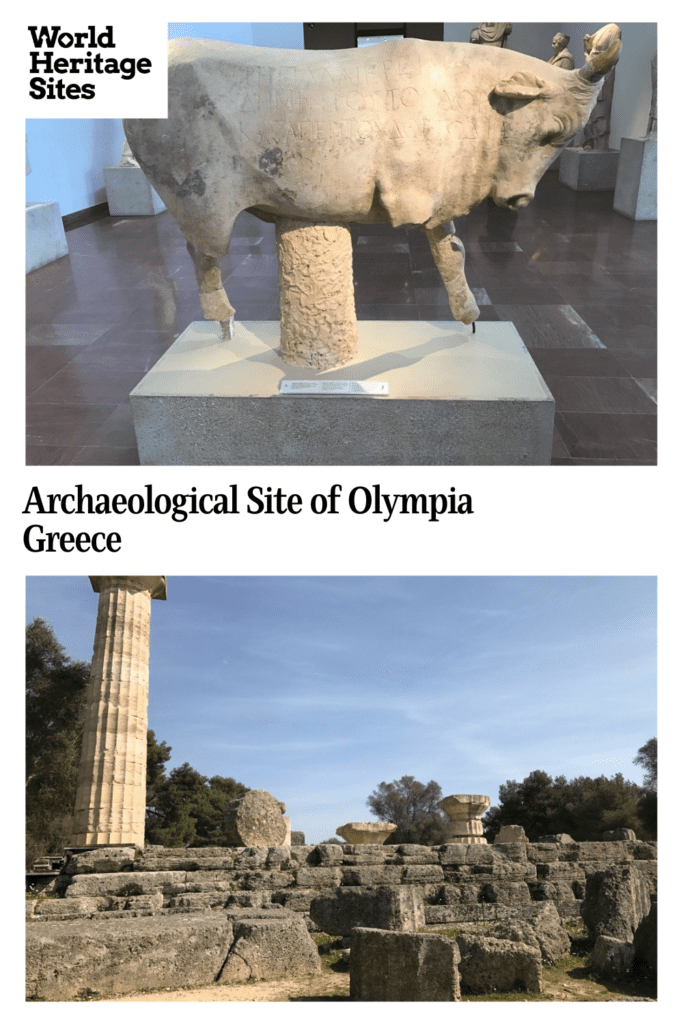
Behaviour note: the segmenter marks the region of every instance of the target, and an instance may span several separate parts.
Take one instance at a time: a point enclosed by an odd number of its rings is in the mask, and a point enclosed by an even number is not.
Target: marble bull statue
[[[611,23],[594,34],[585,66],[572,72],[508,49],[407,39],[355,50],[285,51],[194,38],[169,43],[169,119],[126,119],[123,126],[134,155],[180,226],[193,258],[205,319],[232,322],[234,311],[221,282],[220,259],[226,254],[236,216],[244,209],[269,222],[283,216],[304,221],[378,222],[419,227],[425,231],[455,319],[470,324],[480,313],[464,276],[464,246],[455,236],[452,222],[489,196],[498,204],[516,211],[530,203],[539,179],[563,147],[588,120],[605,76],[617,62],[621,46],[619,27]]]

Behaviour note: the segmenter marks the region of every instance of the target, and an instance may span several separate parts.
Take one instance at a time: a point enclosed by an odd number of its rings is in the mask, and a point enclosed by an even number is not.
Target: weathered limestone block
[[[473,865],[491,864],[495,863],[498,856],[496,851],[487,845],[478,846],[474,845],[468,847],[466,851],[466,865]]]
[[[555,905],[551,903],[545,903],[532,919],[519,915],[513,910],[509,918],[496,924],[488,933],[490,937],[508,940],[538,947],[544,964],[553,964],[569,953],[571,944],[569,934],[563,926]]]
[[[111,898],[106,896],[81,896],[73,899],[41,900],[31,901],[34,905],[35,915],[40,918],[53,917],[61,917],[67,914],[75,914],[87,916],[110,909]]]
[[[528,841],[523,827],[516,825],[503,825],[493,841],[496,846],[503,843],[527,843]]]
[[[547,835],[539,837],[538,842],[540,844],[561,844],[574,843],[574,841],[570,835],[566,834],[555,834],[551,835]]]
[[[223,847],[210,847],[193,849],[177,848],[147,847],[136,855],[135,870],[144,871],[175,870],[192,871],[215,870],[227,871],[233,868],[236,852],[233,848],[227,849]]]
[[[605,935],[631,943],[637,928],[650,911],[651,891],[648,881],[633,864],[622,864],[589,874],[586,880],[586,897],[581,906],[582,917],[588,929],[590,938],[595,941],[598,935]]]
[[[300,845],[294,845],[289,849],[291,864],[300,866],[321,863],[320,857],[317,846],[302,844]]]
[[[344,852],[342,862],[344,866],[382,866],[388,863],[398,863],[400,858],[396,857],[392,859],[388,858],[381,852],[383,848],[367,846],[367,853],[356,853],[352,854]]]
[[[223,906],[226,902],[226,893],[202,892],[191,892],[167,898],[169,909],[179,909],[197,912],[204,912],[208,911],[215,906]]]
[[[439,860],[442,865],[464,865],[466,861],[466,850],[463,844],[448,844],[444,845],[439,848]]]
[[[146,895],[136,895],[110,898],[108,909],[112,911],[125,911],[129,910],[150,911],[154,912],[161,910],[164,905],[164,895],[161,893],[153,893]]]
[[[590,958],[591,967],[601,976],[611,979],[626,980],[632,976],[635,956],[635,948],[632,942],[602,934],[597,936]]]
[[[504,858],[506,861],[527,863],[527,851],[529,844],[528,839],[524,842],[495,843],[495,856]]]
[[[479,898],[484,902],[497,903],[510,903],[529,902],[531,898],[527,884],[523,882],[494,881],[485,883],[482,887]]]
[[[233,869],[242,871],[249,870],[257,870],[265,867],[267,862],[269,849],[267,846],[251,846],[244,849],[234,850]]]
[[[281,318],[281,356],[287,363],[324,370],[343,365],[353,359],[358,353],[358,332],[354,301],[351,235],[348,224],[319,218],[316,223],[288,217],[277,217],[276,224],[278,251]],[[350,842],[360,842],[364,840],[349,837]],[[337,829],[339,835],[347,836]]]
[[[559,861],[558,847],[553,843],[530,843],[527,848],[527,858],[529,862],[534,864],[554,862]]]
[[[559,862],[555,863],[547,863],[537,865],[537,877],[539,880],[558,881],[565,881],[570,883],[575,881],[583,883],[586,877],[586,870],[582,864],[573,862]]]
[[[347,858],[351,857],[370,858],[367,860],[363,859],[362,863],[392,863],[396,861],[399,856],[399,852],[400,847],[396,845],[360,844],[345,843],[341,848],[343,852],[344,862],[347,863]]]
[[[330,895],[321,895],[313,899],[310,906],[310,915],[315,924],[323,931],[331,935],[350,935],[353,928],[360,927],[387,929],[393,931],[413,931],[424,926],[424,906],[421,889],[408,886],[383,886],[371,888],[340,888]]]
[[[348,844],[361,845],[371,844],[376,845],[382,845],[385,841],[397,828],[395,824],[384,822],[351,822],[339,827],[336,831],[337,835],[341,836]]]
[[[109,895],[113,896],[136,895],[147,895],[159,892],[172,895],[187,891],[186,873],[182,871],[148,872],[131,872],[84,875],[75,875],[66,892],[66,898],[71,899],[75,897]]]
[[[205,914],[183,914],[164,917],[147,917],[37,924],[28,929],[26,963],[27,997],[51,1000],[73,1000],[79,993],[88,991],[105,997],[134,991],[212,983],[223,965],[233,938],[233,925],[218,913]]]
[[[186,886],[184,891],[188,893],[217,892],[229,893],[242,883],[243,875],[237,875],[233,872],[219,871],[202,871],[200,872],[190,872],[186,874]],[[256,876],[260,876],[261,872],[255,872]]]
[[[541,881],[527,883],[532,900],[537,901],[543,901],[547,900],[558,901],[574,900],[575,893],[571,883],[567,882],[555,882]]]
[[[231,802],[226,809],[225,824],[225,832],[229,843],[236,846],[250,847],[263,846],[278,846],[283,844],[287,831],[284,815],[284,805],[268,792],[256,789],[250,790],[241,797]]]
[[[100,594],[91,673],[87,691],[82,746],[71,843],[74,847],[114,843],[144,845],[146,794],[147,716],[149,676],[149,642],[152,599],[166,599],[166,578],[161,576],[94,576],[89,578],[94,590]]]
[[[462,992],[476,993],[512,991],[520,985],[528,992],[542,992],[541,954],[537,945],[528,945],[507,940],[460,933],[456,940],[461,954],[460,969]]]
[[[641,860],[657,860],[657,842],[637,842],[625,844],[627,849],[636,861]]]
[[[136,869],[140,869],[135,856],[136,852],[133,847],[116,847],[91,850],[71,855],[63,869],[63,873],[70,875],[96,873],[118,872]]]
[[[298,866],[299,861],[291,856],[291,845],[284,845],[267,849],[266,866],[271,869],[277,869],[284,870],[291,867]]]
[[[402,881],[409,884],[422,883],[437,883],[444,880],[444,875],[442,867],[436,864],[422,866],[418,865],[408,865],[403,868],[402,875]]]
[[[418,862],[422,864],[426,864],[439,863],[439,851],[433,847],[416,844],[400,844],[394,847],[399,858],[403,858],[401,862],[405,863]]]
[[[636,841],[636,835],[634,830],[626,828],[621,828],[615,830],[603,832],[602,839],[604,842],[625,841]]]
[[[238,981],[297,977],[321,973],[321,963],[317,948],[307,929],[303,919],[280,910],[281,920],[271,911],[244,912],[250,916],[245,919],[233,921],[234,939],[224,965],[217,979],[221,984],[229,984]]]
[[[635,954],[634,965],[635,972],[640,979],[651,981],[655,981],[657,976],[657,902],[652,902],[649,914],[640,923],[635,933],[634,940],[634,950]]]
[[[458,964],[460,957],[457,945],[442,936],[429,934],[399,933],[362,927],[354,930],[351,935],[350,974],[350,996],[352,1000],[365,1002],[384,1001],[394,1002],[417,1001],[457,1001],[460,997]]]
[[[613,864],[623,862],[632,859],[631,851],[619,842],[582,842],[577,844],[579,850],[577,859],[582,862],[587,861],[600,861],[606,864],[611,863]]]
[[[320,865],[330,867],[342,864],[344,854],[342,846],[338,844],[323,844],[315,847],[317,852]]]
[[[239,872],[235,874],[232,888],[250,890],[283,888],[295,885],[295,876],[299,871],[271,871],[265,870],[261,871]],[[311,869],[298,869],[302,871]]]
[[[358,867],[342,867],[342,886],[367,886],[383,884],[400,884],[405,869],[398,865],[369,865]]]
[[[275,891],[270,895],[272,900],[272,905],[281,905],[284,909],[295,912],[304,913],[309,913],[311,903],[314,898],[319,896],[321,892],[319,888],[313,889],[294,888]]]
[[[295,871],[294,876],[297,887],[307,888],[324,887],[336,887],[342,884],[342,869],[338,867],[304,867]]]
[[[270,890],[260,891],[245,891],[241,890],[232,892],[228,896],[223,898],[226,909],[247,908],[262,908],[271,906],[271,898],[274,894]]]
[[[453,794],[440,801],[439,806],[446,814],[450,822],[448,841],[469,844],[486,844],[481,817],[490,805],[490,797],[482,795]]]

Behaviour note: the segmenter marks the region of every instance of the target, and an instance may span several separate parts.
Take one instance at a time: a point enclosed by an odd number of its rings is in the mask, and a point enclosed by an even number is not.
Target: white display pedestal
[[[576,191],[609,191],[615,188],[619,154],[618,150],[583,150],[579,148],[569,147],[563,151],[560,157],[560,182]]]
[[[223,341],[219,324],[199,321],[190,325],[130,395],[141,465],[542,465],[550,463],[555,402],[512,323],[481,322],[475,330],[455,322],[359,321],[360,356],[342,368],[323,372],[289,365],[278,356],[279,321],[235,323],[235,338]],[[279,388],[282,380],[388,382],[388,395],[282,395]]]
[[[28,202],[26,206],[26,273],[43,266],[67,254],[68,248],[58,202]]]
[[[157,215],[167,208],[152,186],[140,167],[124,167],[114,166],[103,168],[103,176],[109,209],[111,216],[132,216]]]
[[[613,209],[635,220],[657,220],[657,137],[648,138],[622,138]]]

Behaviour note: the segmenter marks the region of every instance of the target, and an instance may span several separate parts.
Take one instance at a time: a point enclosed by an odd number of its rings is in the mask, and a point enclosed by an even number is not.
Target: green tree
[[[637,754],[632,761],[643,768],[645,773],[644,788],[656,792],[657,788],[657,738],[653,737],[638,750]]]
[[[227,804],[247,792],[247,788],[233,779],[219,776],[207,778],[186,763],[172,770],[169,776],[165,778],[163,764],[170,758],[171,748],[164,744],[157,744],[152,733],[155,768],[148,768],[148,787],[152,776],[152,784],[148,791],[148,801],[146,825],[146,842],[166,846],[227,846],[224,823]]]
[[[439,809],[438,804],[442,797],[441,787],[433,780],[425,785],[416,780],[411,776],[405,776],[390,783],[382,782],[368,798],[367,803],[374,815],[382,821],[389,822],[397,825],[397,829],[387,840],[387,844],[410,843],[429,845],[445,843],[448,831],[448,821],[444,813]]]
[[[642,790],[637,784],[627,781],[620,773],[611,778],[604,777],[592,778],[583,776],[569,781],[563,776],[552,779],[546,772],[534,771],[520,783],[508,780],[499,790],[499,805],[490,809],[483,817],[485,837],[492,842],[502,825],[515,824],[523,826],[529,840],[536,841],[544,834],[568,833],[576,841],[601,841],[603,832],[619,828],[630,828],[637,832],[643,831],[638,811]]]
[[[651,839],[657,839],[657,816],[658,812],[657,789],[657,737],[649,739],[640,749],[634,759],[634,763],[642,767],[645,773],[644,785],[638,806],[638,814],[644,833]]]
[[[89,664],[70,659],[56,637],[53,628],[43,618],[36,618],[27,626],[26,635],[26,863],[28,869],[39,856],[60,851],[69,842],[77,783],[86,693],[90,670]]]

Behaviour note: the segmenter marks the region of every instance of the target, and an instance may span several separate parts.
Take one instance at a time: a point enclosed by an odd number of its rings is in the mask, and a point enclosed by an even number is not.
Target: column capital
[[[138,591],[149,591],[152,599],[166,600],[167,594],[167,576],[90,576],[89,578],[93,589],[96,593],[100,593],[108,587],[126,587]]]

